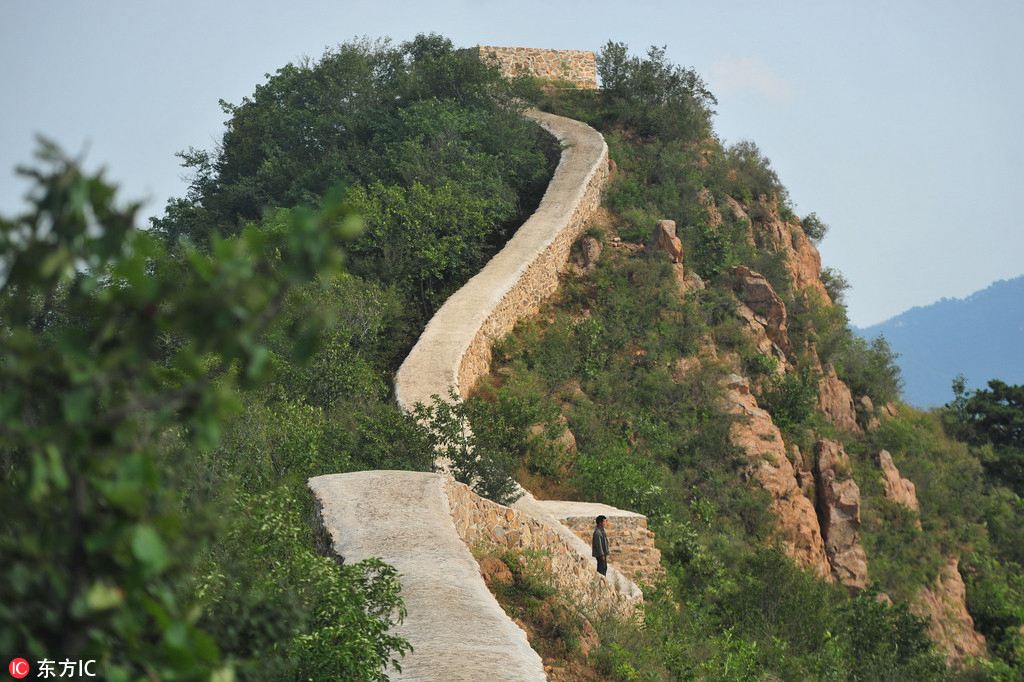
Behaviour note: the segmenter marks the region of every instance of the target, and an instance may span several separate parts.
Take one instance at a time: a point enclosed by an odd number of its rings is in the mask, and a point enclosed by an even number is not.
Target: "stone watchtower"
[[[496,64],[505,77],[516,77],[525,75],[548,80],[566,82],[577,88],[586,89],[597,89],[596,57],[594,52],[579,50],[560,50],[533,48],[478,46],[481,59]]]

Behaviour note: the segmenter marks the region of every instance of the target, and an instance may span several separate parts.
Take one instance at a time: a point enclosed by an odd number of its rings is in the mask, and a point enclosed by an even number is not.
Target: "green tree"
[[[385,285],[396,284],[419,308],[415,321],[423,321],[449,293],[477,270],[538,203],[557,158],[557,146],[539,127],[521,116],[522,107],[511,84],[470,50],[458,50],[441,35],[421,35],[405,43],[353,41],[327,51],[319,59],[284,65],[238,104],[221,103],[229,119],[222,139],[215,152],[191,149],[179,155],[194,174],[185,198],[172,200],[153,226],[173,245],[183,237],[196,244],[208,244],[214,235],[232,235],[273,209],[318,204],[337,183],[343,183],[366,214],[368,230],[351,244],[352,272]]]
[[[805,234],[814,242],[819,242],[825,237],[830,227],[815,214],[817,213],[811,212],[804,217],[801,221],[801,226]]]
[[[169,257],[158,237],[133,227],[138,204],[117,205],[114,188],[98,174],[87,174],[50,144],[41,145],[41,168],[20,171],[34,182],[27,213],[0,221],[0,512],[5,520],[0,532],[0,648],[37,658],[56,655],[99,660],[105,680],[227,678],[217,641],[222,634],[199,627],[202,603],[191,589],[195,552],[215,528],[190,528],[169,471],[191,467],[193,451],[216,445],[225,418],[237,409],[237,391],[261,383],[270,373],[269,351],[260,340],[295,285],[328,279],[341,267],[340,241],[351,239],[360,225],[342,204],[329,201],[321,211],[294,209],[279,230],[248,227],[233,238],[213,238],[208,252],[185,247],[178,258]],[[370,636],[377,645],[354,655],[349,664],[369,677],[377,674],[404,645],[381,635],[394,620],[398,601],[390,588],[374,593],[374,584],[394,578],[390,570],[377,567],[347,575],[350,594],[364,594],[363,602],[325,593],[341,614],[370,605],[372,618],[383,624]],[[316,308],[309,308],[293,331],[295,362],[308,355],[325,321]]]
[[[990,443],[993,447],[994,455],[983,462],[989,476],[1011,488],[1017,495],[1024,496],[1024,385],[1011,385],[997,379],[989,380],[987,389],[980,389],[966,393],[963,377],[958,377],[954,382],[954,400],[948,407],[956,420],[959,434],[971,443],[978,444]]]
[[[476,494],[502,504],[510,504],[523,494],[514,478],[518,463],[519,445],[525,442],[525,425],[522,419],[510,419],[504,414],[486,409],[479,399],[461,400],[455,390],[450,390],[447,400],[435,395],[430,405],[417,404],[414,412],[418,420],[428,424],[434,439],[436,455],[446,461],[452,476],[458,481],[469,485]]]

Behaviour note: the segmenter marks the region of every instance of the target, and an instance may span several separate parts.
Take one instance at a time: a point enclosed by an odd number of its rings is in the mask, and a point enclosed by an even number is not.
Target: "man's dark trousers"
[[[602,575],[606,575],[608,567],[607,561],[605,557],[597,557],[597,571]]]

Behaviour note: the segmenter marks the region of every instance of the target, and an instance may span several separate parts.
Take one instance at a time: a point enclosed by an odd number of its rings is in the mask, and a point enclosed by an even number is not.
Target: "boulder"
[[[665,251],[672,257],[672,262],[681,264],[683,261],[683,249],[681,241],[676,235],[676,225],[675,221],[669,220],[660,220],[655,227],[651,244],[653,249]]]
[[[790,350],[787,325],[787,312],[784,303],[764,276],[744,266],[737,266],[731,269],[733,290],[742,303],[758,316],[768,338],[788,356]]]
[[[599,240],[591,236],[587,235],[582,238],[579,243],[579,252],[578,263],[585,271],[591,271],[595,268],[601,253],[602,248]]]
[[[690,292],[704,290],[706,286],[702,278],[694,272],[686,270],[680,262],[673,265],[673,275],[675,279],[680,297],[683,298]]]
[[[815,444],[816,460],[815,474],[819,516],[826,553],[829,559],[833,576],[841,583],[852,590],[861,590],[867,586],[868,570],[866,555],[860,543],[860,497],[859,488],[851,476],[851,463],[841,443],[823,438]]]
[[[491,587],[498,585],[505,586],[511,585],[514,581],[514,576],[506,564],[495,556],[484,556],[479,560],[480,572],[486,584]]]
[[[881,423],[877,416],[873,402],[868,395],[863,395],[856,400],[855,407],[858,424],[866,431],[872,431],[880,427]]]
[[[567,419],[564,413],[560,413],[553,423],[557,426],[558,435],[553,438],[553,442],[559,446],[566,452],[575,452],[577,448],[577,443],[574,435],[569,428]],[[549,424],[545,423],[533,424],[528,430],[529,435],[534,438],[543,437],[549,428]]]

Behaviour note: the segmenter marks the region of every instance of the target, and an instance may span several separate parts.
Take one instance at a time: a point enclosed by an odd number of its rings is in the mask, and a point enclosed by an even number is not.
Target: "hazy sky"
[[[357,36],[409,38],[420,32],[441,32],[463,47],[478,44],[597,49],[610,38],[638,49],[664,44],[672,61],[698,69],[719,99],[716,129],[725,140],[753,139],[773,162],[801,214],[814,210],[833,227],[821,248],[824,264],[839,268],[853,284],[848,300],[852,321],[863,326],[942,297],[964,296],[997,279],[1024,274],[1024,223],[1018,203],[1024,183],[1024,77],[1024,2],[949,2],[926,1],[686,2],[432,0],[428,2],[147,0],[40,1],[0,0],[0,213],[20,210],[24,186],[13,179],[12,168],[31,159],[34,133],[49,135],[73,152],[86,151],[87,166],[105,166],[129,198],[147,198],[146,214],[161,213],[166,197],[183,194],[185,184],[174,152],[191,146],[210,147],[220,138],[224,118],[217,99],[237,102],[268,74],[286,63]]]

